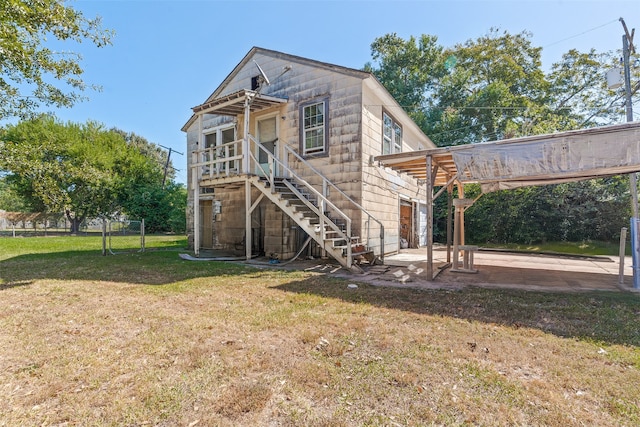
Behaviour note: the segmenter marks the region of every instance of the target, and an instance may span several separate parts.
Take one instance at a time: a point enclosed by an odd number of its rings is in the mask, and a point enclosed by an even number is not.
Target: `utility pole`
[[[169,150],[168,153],[164,168],[164,173],[162,185],[164,191],[170,160],[171,155],[174,151],[178,154],[183,155],[183,153],[178,152],[174,150],[170,147],[166,147],[161,145],[158,145],[161,147]]]
[[[622,37],[623,47],[624,87],[625,85],[625,96],[626,118],[627,122],[633,122],[632,92],[630,77],[630,54],[634,52],[633,37],[635,32],[634,28],[630,34],[623,18],[620,18],[620,22],[622,23],[625,33]],[[630,176],[630,187],[632,198],[632,206],[633,218],[638,218],[638,206],[637,183],[636,173],[632,173]]]
[[[638,240],[638,203],[637,180],[636,172],[629,175],[630,181],[630,189],[632,200],[631,236],[632,248],[633,270],[633,276],[634,288],[640,288],[640,276],[638,271],[640,266],[640,254],[638,246],[640,242]],[[624,75],[625,97],[626,116],[627,122],[633,122],[633,115],[632,94],[630,72],[630,54],[635,51],[633,40],[635,29],[629,32],[623,18],[619,18],[626,33],[622,36],[623,48],[623,59]]]

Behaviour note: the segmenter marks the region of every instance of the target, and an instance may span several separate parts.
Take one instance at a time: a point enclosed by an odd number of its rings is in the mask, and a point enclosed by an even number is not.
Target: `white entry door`
[[[276,116],[257,120],[257,139],[266,149],[269,153],[277,157],[277,123]],[[257,174],[263,176],[269,174],[269,156],[264,150],[257,148],[256,156],[258,157],[260,167],[258,169]],[[273,162],[271,166],[275,175],[278,175],[277,163]]]

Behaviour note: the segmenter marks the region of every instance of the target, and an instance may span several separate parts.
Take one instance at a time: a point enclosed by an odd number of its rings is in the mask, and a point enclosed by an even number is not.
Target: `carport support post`
[[[452,183],[447,188],[447,194],[448,198],[447,205],[447,249],[447,263],[451,263],[452,227],[452,222],[453,190]]]
[[[432,164],[432,157],[428,154],[426,157],[426,217],[427,245],[427,277],[429,281],[433,280],[433,187]]]
[[[459,214],[459,220],[460,224],[454,224],[454,228],[458,229],[459,225],[459,232],[458,236],[459,240],[458,241],[460,245],[465,245],[465,220],[464,213],[465,209],[463,207]],[[465,197],[464,186],[458,181],[458,199],[464,199]],[[453,232],[458,233],[458,230]]]

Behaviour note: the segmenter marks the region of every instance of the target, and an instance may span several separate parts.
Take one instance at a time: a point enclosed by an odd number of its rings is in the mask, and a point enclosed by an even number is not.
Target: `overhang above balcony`
[[[193,114],[216,114],[230,116],[236,116],[244,113],[245,109],[245,102],[249,102],[250,112],[255,112],[270,108],[287,102],[287,98],[281,98],[262,94],[255,91],[247,90],[241,90],[230,94],[222,96],[192,108]]]

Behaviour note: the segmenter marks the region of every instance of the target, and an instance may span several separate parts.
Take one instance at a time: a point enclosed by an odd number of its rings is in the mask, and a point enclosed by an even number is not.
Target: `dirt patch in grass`
[[[216,403],[214,408],[216,412],[223,416],[234,420],[243,415],[249,413],[254,413],[262,410],[267,404],[272,394],[271,388],[265,385],[244,381],[236,384],[231,384],[222,394]]]
[[[552,294],[473,289],[452,292],[373,287],[361,283],[356,291],[342,281],[310,273],[258,270],[218,263],[182,263],[160,254],[148,254],[131,260],[110,258],[93,277],[85,269],[87,260],[65,255],[29,272],[2,269],[0,303],[0,425],[84,425],[233,426],[256,425],[307,426],[374,425],[530,425],[549,426],[594,425],[637,425],[640,421],[640,338],[637,326],[640,316],[639,296],[620,293]],[[153,284],[143,284],[135,271]],[[66,272],[56,268],[63,260]]]

